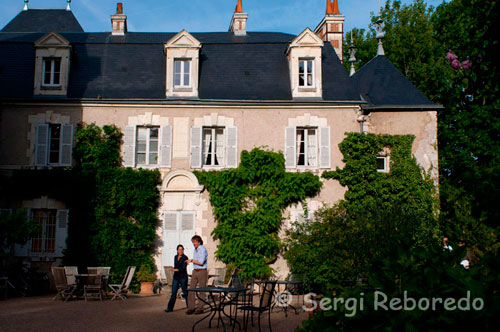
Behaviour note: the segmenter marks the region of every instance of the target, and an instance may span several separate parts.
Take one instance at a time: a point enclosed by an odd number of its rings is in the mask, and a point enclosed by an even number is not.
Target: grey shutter
[[[66,247],[66,242],[68,225],[69,217],[69,210],[58,210],[57,213],[56,235],[55,248],[55,257],[63,257],[63,251]]]
[[[202,152],[203,132],[203,128],[200,126],[195,126],[191,128],[191,157],[190,164],[192,169],[201,168],[202,166]]]
[[[136,127],[134,126],[126,126],[124,129],[124,138],[123,159],[123,163],[125,167],[134,167],[135,165],[135,155]]]
[[[226,156],[227,160],[226,165],[227,168],[236,168],[238,165],[238,148],[237,144],[238,140],[238,128],[233,126],[232,127],[228,127],[226,128],[227,132],[226,139],[227,139],[226,144]]]
[[[28,240],[24,245],[16,244],[14,250],[14,255],[20,257],[27,257],[29,252],[30,242],[32,241]],[[33,218],[32,217],[31,213],[31,209],[26,209],[26,217],[29,219]]]
[[[72,155],[73,133],[73,125],[69,124],[63,124],[61,127],[61,134],[60,157],[60,166],[72,166]]]
[[[48,146],[49,124],[38,124],[36,130],[36,138],[35,161],[35,166],[46,166],[48,157]]]
[[[285,132],[285,167],[288,168],[295,168],[297,167],[296,148],[296,127],[286,127]]]
[[[161,129],[160,155],[160,167],[164,167],[171,168],[172,166],[172,126],[162,126]]]
[[[320,168],[329,169],[331,168],[331,158],[330,135],[330,127],[320,127],[319,130],[319,152]]]

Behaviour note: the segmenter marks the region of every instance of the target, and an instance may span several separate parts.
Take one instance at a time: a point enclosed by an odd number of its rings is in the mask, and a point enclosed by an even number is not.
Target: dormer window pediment
[[[198,97],[199,56],[199,52],[201,47],[201,43],[187,31],[183,30],[175,36],[170,39],[164,46],[166,59],[166,97],[183,97],[194,98]]]
[[[296,37],[290,44],[287,50],[287,54],[289,59],[289,64],[292,94],[293,98],[322,98],[322,77],[321,73],[322,69],[322,49],[325,43],[307,27],[303,32]]]
[[[71,47],[69,41],[56,32],[52,31],[43,36],[34,43],[36,51],[34,93],[36,95],[66,95],[69,76],[70,54]]]

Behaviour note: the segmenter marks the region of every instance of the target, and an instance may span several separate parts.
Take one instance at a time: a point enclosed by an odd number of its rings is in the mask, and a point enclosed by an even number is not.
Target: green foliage
[[[152,282],[156,281],[156,274],[154,273],[149,265],[141,265],[137,273],[136,274],[136,280],[139,282]]]
[[[395,206],[401,207],[404,212],[417,213],[425,218],[421,221],[431,226],[436,221],[437,205],[434,183],[420,168],[411,152],[414,136],[409,135],[399,136],[352,133],[348,133],[346,138],[339,146],[344,158],[345,168],[323,173],[323,178],[339,180],[340,184],[349,188],[345,195],[345,199],[342,203],[345,207],[348,214],[353,217],[373,211],[390,209]],[[376,160],[378,153],[388,152],[390,161],[390,173],[377,172]]]
[[[27,218],[25,210],[18,210],[13,213],[0,214],[0,258],[4,258],[8,253],[10,248],[16,244],[25,244],[28,239],[37,234],[40,230],[40,228],[36,221]]]
[[[343,298],[354,298],[359,301],[355,312],[352,307],[341,305],[335,310],[319,312],[311,319],[304,322],[302,328],[297,329],[298,332],[317,331],[430,331],[471,330],[494,331],[498,329],[496,316],[500,309],[499,285],[500,277],[498,254],[488,254],[482,263],[466,270],[456,263],[466,254],[464,250],[447,251],[437,244],[430,246],[414,246],[410,239],[403,237],[394,237],[379,247],[380,253],[372,262],[367,273],[368,278],[365,284],[352,286],[332,285],[334,289],[328,293],[328,297]],[[387,306],[392,298],[400,298],[402,306],[405,295],[418,301],[423,298],[431,299],[436,298],[446,299],[451,298],[457,301],[468,296],[466,292],[470,292],[470,303],[477,298],[484,300],[484,309],[475,311],[472,306],[468,311],[460,310],[455,301],[455,310],[445,310],[443,302],[436,302],[436,310],[432,310],[432,301],[429,310],[394,310],[374,309],[375,290],[382,292],[388,297]],[[363,298],[364,308],[360,310],[359,303]],[[377,302],[381,302],[381,295],[377,295]],[[408,306],[411,307],[412,303],[408,301]]]
[[[269,263],[275,261],[281,248],[281,242],[278,235],[282,225],[284,210],[292,204],[300,202],[308,197],[312,197],[319,193],[322,185],[318,177],[309,172],[303,173],[289,173],[285,171],[283,154],[262,150],[257,148],[250,151],[242,151],[239,168],[221,171],[195,172],[200,182],[205,185],[210,195],[210,200],[217,224],[212,233],[213,237],[221,241],[215,254],[217,258],[226,264],[232,264],[241,269],[241,276],[245,279],[253,277],[264,278],[271,274]]]
[[[76,162],[73,172],[84,195],[81,204],[75,205],[70,216],[70,223],[65,263],[81,264],[83,259],[87,264],[91,263],[102,266],[110,266],[116,275],[123,275],[129,265],[144,266],[154,269],[153,255],[154,249],[153,243],[158,225],[157,209],[159,205],[159,193],[157,187],[160,181],[160,173],[156,171],[118,167],[121,163],[120,148],[122,135],[118,128],[110,126],[99,127],[91,123],[90,125],[80,125],[75,134],[74,158]],[[81,255],[81,247],[89,249]],[[77,218],[74,223],[73,215]]]

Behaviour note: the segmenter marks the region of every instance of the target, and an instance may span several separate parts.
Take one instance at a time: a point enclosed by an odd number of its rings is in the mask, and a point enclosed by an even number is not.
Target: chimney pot
[[[123,14],[123,3],[117,3],[117,14]]]

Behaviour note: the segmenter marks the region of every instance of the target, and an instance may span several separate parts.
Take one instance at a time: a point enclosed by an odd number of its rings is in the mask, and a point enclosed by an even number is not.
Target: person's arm
[[[177,255],[175,256],[174,257],[174,267],[173,271],[175,272],[179,272],[177,259]]]

